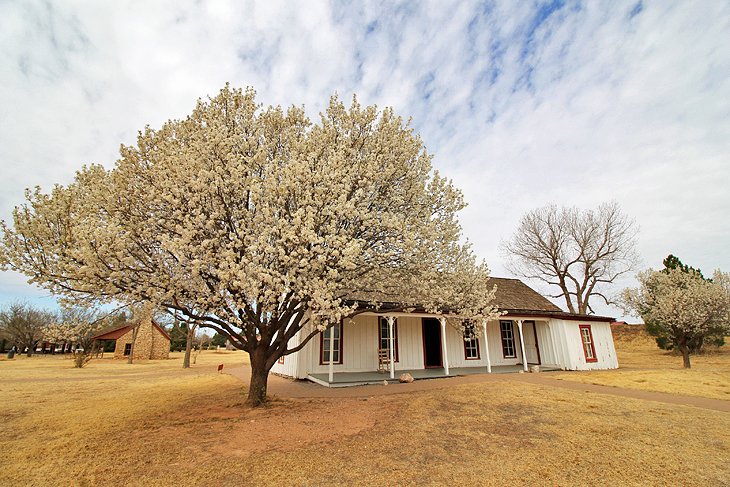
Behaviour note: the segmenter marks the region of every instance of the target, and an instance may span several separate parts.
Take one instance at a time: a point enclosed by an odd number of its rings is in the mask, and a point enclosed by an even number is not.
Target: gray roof
[[[538,293],[518,279],[500,278],[490,277],[489,282],[497,285],[497,289],[494,302],[498,309],[505,311],[542,311],[554,313],[559,313],[563,311],[560,308]]]
[[[565,319],[584,319],[588,318],[600,321],[613,321],[613,318],[591,315],[584,315],[567,313],[518,279],[490,277],[488,282],[497,286],[494,304],[500,311],[505,311],[507,315],[548,316]],[[382,310],[390,308],[412,305],[407,298],[393,294],[362,292],[347,294],[346,300],[368,302],[375,301],[383,304]]]

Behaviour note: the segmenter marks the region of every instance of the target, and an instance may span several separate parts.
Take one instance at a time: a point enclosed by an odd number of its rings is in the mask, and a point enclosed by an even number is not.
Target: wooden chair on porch
[[[389,353],[388,349],[378,349],[378,373],[384,373],[389,371],[390,364],[390,360]]]

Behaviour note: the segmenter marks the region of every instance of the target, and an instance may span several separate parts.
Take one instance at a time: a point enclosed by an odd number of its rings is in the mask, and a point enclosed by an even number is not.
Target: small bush
[[[84,352],[75,353],[73,358],[74,362],[74,368],[82,368],[92,359],[92,355]]]

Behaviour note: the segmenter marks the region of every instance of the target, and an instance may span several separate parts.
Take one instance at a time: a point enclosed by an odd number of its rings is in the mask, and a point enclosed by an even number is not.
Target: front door
[[[538,365],[541,363],[537,338],[535,321],[525,321],[523,324],[523,336],[525,348],[525,353],[528,364]]]
[[[443,366],[442,360],[441,341],[441,326],[438,319],[430,318],[424,318],[422,327],[423,331],[424,363],[425,368],[438,368]]]

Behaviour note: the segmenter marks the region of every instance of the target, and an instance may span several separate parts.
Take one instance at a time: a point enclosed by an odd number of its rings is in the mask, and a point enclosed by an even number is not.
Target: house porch
[[[382,384],[384,380],[391,384],[399,382],[398,375],[408,373],[416,380],[420,380],[453,377],[478,374],[486,374],[487,370],[483,367],[450,367],[448,375],[444,368],[437,368],[402,370],[398,370],[395,378],[390,378],[390,374],[373,371],[363,372],[336,372],[332,374],[332,381],[328,373],[312,373],[307,376],[308,380],[327,387],[347,387],[352,386]],[[513,365],[491,366],[491,373],[498,374],[518,373],[524,370],[521,364]],[[540,371],[552,371],[561,370],[561,366],[553,365],[540,365]]]

